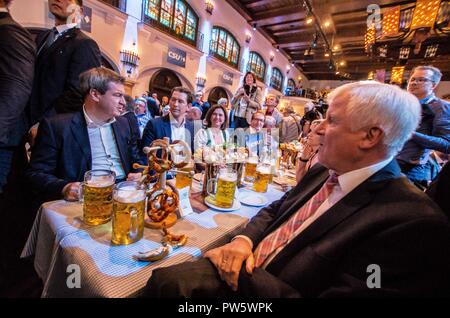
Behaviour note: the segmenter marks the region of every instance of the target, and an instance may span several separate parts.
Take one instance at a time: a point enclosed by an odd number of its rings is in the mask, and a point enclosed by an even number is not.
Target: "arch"
[[[272,70],[272,73],[270,81],[270,86],[275,89],[279,91],[282,91],[282,89],[284,78],[279,68],[274,67]]]
[[[103,51],[101,51],[101,55],[102,61],[101,60],[102,66],[103,66],[114,71],[119,74],[120,74],[120,71],[118,67],[112,59]]]
[[[170,96],[172,88],[179,86],[183,86],[181,81],[175,72],[169,69],[165,68],[161,68],[161,69],[155,72],[151,78],[149,84],[149,91],[152,93],[156,93],[160,96]]]
[[[228,101],[230,101],[230,99],[229,95],[227,91],[224,87],[218,86],[216,86],[211,89],[208,96],[208,103],[211,105],[215,105],[220,98],[227,98]]]
[[[252,72],[256,75],[257,79],[263,82],[264,82],[265,75],[266,71],[266,63],[265,61],[260,54],[255,51],[251,51],[249,54],[249,58],[247,66],[247,71],[251,71]]]
[[[239,65],[240,53],[241,47],[235,36],[229,31],[222,27],[215,25],[212,29],[211,33],[210,50],[210,54],[222,61],[239,70]]]
[[[287,87],[295,88],[296,87],[296,83],[294,79],[293,78],[289,78],[287,83]]]
[[[163,69],[167,69],[168,68],[163,68],[159,65],[152,65],[148,66],[142,67],[142,72],[141,70],[137,79],[138,81],[144,77],[147,76],[153,77],[157,72]],[[176,74],[179,79],[181,80],[182,86],[184,86],[191,90],[193,92],[195,91],[193,85],[187,77],[181,73],[178,72],[174,70],[168,69],[169,70]]]

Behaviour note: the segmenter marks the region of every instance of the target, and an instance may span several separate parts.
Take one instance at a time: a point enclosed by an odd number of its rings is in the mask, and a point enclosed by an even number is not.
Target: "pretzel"
[[[183,234],[181,235],[176,235],[169,232],[168,232],[166,228],[161,229],[163,230],[164,235],[162,243],[165,244],[167,244],[173,247],[173,248],[177,248],[183,246],[187,243],[187,236]]]
[[[148,194],[147,210],[147,214],[153,222],[160,222],[164,220],[170,214],[176,211],[179,201],[179,197],[176,190],[174,186],[170,184],[167,184],[165,189],[161,189],[158,183],[156,183],[153,189]]]

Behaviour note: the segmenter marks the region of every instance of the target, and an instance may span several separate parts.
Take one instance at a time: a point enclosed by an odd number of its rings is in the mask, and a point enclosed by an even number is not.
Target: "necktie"
[[[256,267],[260,267],[271,254],[279,248],[285,246],[296,232],[296,231],[306,219],[313,215],[321,205],[329,196],[333,190],[334,186],[338,184],[337,174],[332,174],[318,192],[308,201],[294,214],[290,217],[288,221],[283,224],[279,228],[263,239],[257,247],[254,253]]]
[[[48,35],[46,40],[40,48],[38,52],[38,55],[43,51],[45,50],[53,44],[59,32],[57,31],[56,27],[53,27],[51,31]]]

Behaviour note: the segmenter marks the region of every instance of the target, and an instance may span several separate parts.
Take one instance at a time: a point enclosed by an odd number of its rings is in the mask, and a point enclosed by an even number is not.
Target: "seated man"
[[[246,129],[245,142],[245,146],[248,150],[250,156],[261,156],[265,145],[265,136],[263,131],[263,127],[265,123],[265,114],[261,111],[257,111],[252,114],[252,117],[250,127]]]
[[[100,66],[87,71],[80,75],[80,85],[84,98],[84,105],[82,111],[75,113],[58,115],[41,121],[35,148],[32,152],[30,164],[27,175],[40,203],[64,197],[67,200],[78,200],[80,183],[83,179],[86,171],[96,169],[103,169],[115,171],[117,180],[134,180],[140,178],[140,174],[132,169],[133,163],[140,163],[139,153],[131,127],[127,118],[120,116],[120,109],[125,106],[124,93],[124,84],[125,79],[116,73]]]
[[[191,147],[193,149],[194,126],[192,121],[186,120],[186,114],[188,110],[188,104],[192,103],[192,95],[188,88],[180,87],[176,87],[172,89],[169,101],[170,109],[170,113],[164,116],[155,118],[149,121],[146,126],[143,133],[142,142],[142,147],[149,146],[155,139],[161,139],[165,137],[169,138],[171,142],[178,140],[185,140]]]
[[[408,91],[418,99],[421,105],[422,115],[422,120],[410,139],[399,153],[397,157],[398,162],[403,173],[413,182],[419,185],[425,186],[436,177],[436,173],[433,173],[433,166],[430,160],[430,154],[432,150],[439,151],[446,154],[450,154],[450,103],[436,97],[434,92],[440,81],[442,75],[439,69],[431,66],[418,66],[413,71],[408,83]]]
[[[280,297],[355,297],[448,296],[450,292],[450,277],[447,272],[450,265],[450,224],[443,212],[422,192],[409,182],[402,174],[394,157],[416,128],[420,118],[420,105],[414,96],[394,86],[373,82],[357,82],[340,86],[329,97],[330,104],[326,119],[317,127],[321,145],[318,156],[320,164],[310,169],[299,184],[280,199],[260,211],[230,243],[207,252],[201,260],[154,270],[147,286],[146,296],[205,297],[209,296]]]

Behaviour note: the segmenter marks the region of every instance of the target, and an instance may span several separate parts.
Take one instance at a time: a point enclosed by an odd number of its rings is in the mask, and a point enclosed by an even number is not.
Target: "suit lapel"
[[[128,153],[127,149],[127,145],[128,141],[125,137],[130,135],[130,133],[126,131],[125,131],[118,121],[118,118],[116,118],[116,121],[112,124],[112,128],[114,135],[121,160],[122,168],[127,175],[128,169],[125,168],[128,167],[128,161],[126,156],[124,156]]]
[[[71,131],[73,135],[75,140],[78,144],[85,158],[86,158],[90,166],[92,159],[91,150],[87,128],[83,113],[79,111],[72,119],[71,127]]]
[[[167,116],[163,117],[163,126],[162,124],[163,130],[163,136],[165,136],[169,137],[171,143],[172,141],[172,136],[171,129],[170,118],[168,114]]]
[[[38,55],[38,59],[42,61],[47,59],[46,58],[46,57],[63,47],[67,41],[76,36],[77,32],[76,34],[77,29],[73,28],[65,32],[57,38],[57,40],[51,45],[47,48],[46,49],[42,49]],[[46,36],[41,44],[41,46],[46,42],[47,36]],[[50,29],[49,34],[51,31]]]
[[[317,240],[340,223],[369,204],[377,192],[384,188],[385,184],[394,178],[400,177],[400,170],[395,160],[393,160],[385,167],[358,186],[349,193],[311,224],[300,234],[289,243],[274,259],[267,268],[273,271],[281,270],[281,266],[287,263],[287,258],[291,258],[292,254],[297,252]]]

